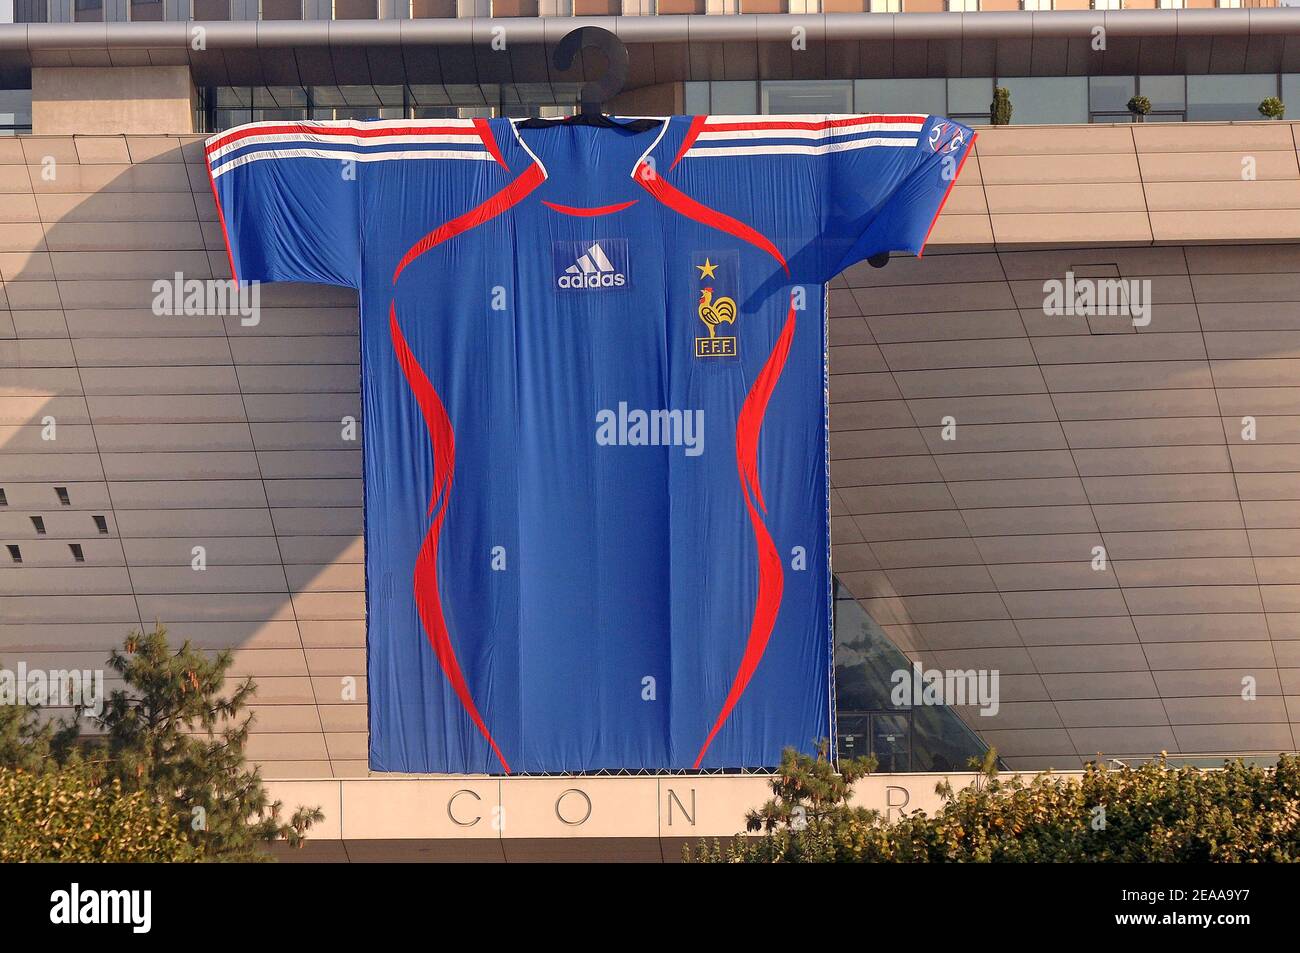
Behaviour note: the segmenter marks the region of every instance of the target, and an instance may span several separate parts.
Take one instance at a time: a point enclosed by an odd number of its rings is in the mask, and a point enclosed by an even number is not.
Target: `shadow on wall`
[[[4,295],[0,321],[0,489],[0,663],[12,669],[97,669],[130,629],[165,622],[173,636],[211,650],[236,649],[235,676],[253,675],[259,686],[249,752],[274,777],[309,777],[365,774],[366,730],[357,310],[354,292],[316,286],[275,285],[262,288],[258,318],[212,314],[214,302],[159,292],[158,280],[229,278],[227,258],[197,137],[14,138],[0,143],[0,266]]]
[[[833,516],[837,575],[895,643],[930,668],[999,671],[1002,704],[992,718],[961,707],[964,720],[1015,767],[1070,767],[1097,755],[1275,753],[1296,748],[1293,727],[1300,719],[1300,453],[1300,245],[1186,246],[983,252],[898,260],[882,271],[857,268],[838,279],[831,310]],[[1122,280],[1153,304],[1149,316],[1046,313],[1050,283],[1069,275],[1077,282]]]

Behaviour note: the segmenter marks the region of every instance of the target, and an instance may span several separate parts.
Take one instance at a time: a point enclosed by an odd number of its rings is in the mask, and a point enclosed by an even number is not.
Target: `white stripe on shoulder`
[[[831,127],[824,129],[785,128],[779,129],[723,129],[713,130],[706,126],[696,140],[765,139],[822,139],[875,134],[887,132],[896,132],[916,134],[920,129],[919,125],[900,123],[874,123],[842,127]]]
[[[306,133],[274,133],[246,137],[232,141],[208,153],[209,161],[215,161],[227,154],[254,146],[262,146],[295,142],[317,143],[325,145],[354,146],[379,146],[408,145],[413,143],[464,144],[483,145],[479,135],[472,133],[467,135],[455,134],[368,136]]]
[[[263,150],[240,156],[212,169],[212,175],[214,179],[231,170],[252,162],[274,159],[305,158],[320,158],[366,162],[394,160],[434,160],[443,159],[495,161],[489,153],[452,150],[422,150],[395,152],[365,153],[343,150],[311,149],[287,149],[283,150]]]
[[[694,146],[686,153],[686,157],[749,156],[772,155],[804,155],[811,156],[850,151],[874,147],[910,148],[915,146],[918,140],[914,138],[876,138],[851,140],[817,145],[787,144],[765,144],[730,146]]]

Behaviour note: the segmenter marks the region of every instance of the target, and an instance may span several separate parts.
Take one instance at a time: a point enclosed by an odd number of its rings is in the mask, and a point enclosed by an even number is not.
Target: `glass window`
[[[412,110],[410,118],[420,119],[460,118],[460,111],[455,107],[417,107]]]
[[[752,115],[756,113],[756,83],[751,81],[720,81],[711,83],[711,113],[715,115]]]
[[[902,0],[869,0],[869,12],[876,13],[902,13]]]
[[[252,115],[255,122],[269,121],[284,122],[297,122],[307,120],[309,116],[309,110],[305,107],[300,108],[270,108],[254,109]]]
[[[1089,109],[1094,112],[1105,111],[1126,111],[1129,100],[1136,94],[1136,78],[1131,76],[1096,76],[1088,78]]]
[[[1183,111],[1186,106],[1186,95],[1185,76],[1142,76],[1138,78],[1138,92],[1150,99],[1153,112],[1168,111]]]
[[[333,0],[333,18],[337,20],[360,19],[378,19],[377,0]]]
[[[302,0],[259,0],[259,20],[303,20]]]
[[[939,115],[946,115],[945,81],[941,79],[902,79],[898,80],[857,80],[854,84],[854,110],[859,113],[921,113]]]
[[[230,0],[191,0],[191,19],[206,21],[224,21],[230,19]]]
[[[822,114],[851,113],[853,109],[853,85],[851,80],[830,80],[822,81],[811,80],[807,81],[771,81],[762,83],[762,113],[767,114]]]
[[[252,89],[248,87],[219,87],[214,90],[213,103],[220,108],[249,107],[252,103]]]
[[[379,119],[404,119],[404,110],[400,107],[327,107],[325,108],[312,108],[311,113],[312,120],[335,121],[349,120],[360,121]]]
[[[491,7],[491,16],[496,17],[538,17],[538,0],[492,0]]]
[[[1300,107],[1300,74],[1282,74],[1281,79],[1281,92],[1280,97],[1285,105],[1292,109]]]
[[[1088,85],[1085,77],[1038,77],[1014,78],[1002,77],[997,84],[1008,88],[1013,109],[1011,122],[1016,125],[1056,123],[1088,123]]]
[[[220,131],[244,124],[252,121],[252,111],[248,109],[224,109],[218,108],[213,111],[213,127],[210,131]]]
[[[252,104],[255,108],[268,109],[286,109],[298,107],[305,107],[307,103],[306,88],[296,86],[294,87],[259,87],[254,89],[252,93]]]
[[[411,18],[452,18],[457,16],[457,7],[456,0],[411,0]]]
[[[705,115],[710,112],[709,95],[709,84],[705,82],[686,82],[684,86],[684,101],[683,106],[685,115]]]
[[[971,758],[982,758],[987,750],[976,734],[948,707],[921,706],[911,709],[911,771],[924,771],[931,772],[968,770],[968,763]]]
[[[894,705],[893,693],[899,675],[912,673],[912,663],[836,578],[834,582],[834,651],[837,721],[837,745],[840,758],[875,754],[881,771],[944,771],[964,768],[971,757],[982,757],[987,748],[950,707],[924,704]]]
[[[986,122],[989,115],[993,92],[993,82],[991,78],[963,78],[947,80],[947,101],[946,114],[953,118],[970,117],[978,118],[983,117]]]
[[[14,0],[14,23],[43,23],[48,22],[48,0]]]
[[[1119,10],[1121,7],[1121,0],[1091,0],[1091,7],[1095,10]]]
[[[1242,0],[1217,0],[1217,6],[1220,8],[1224,8],[1237,9],[1242,7]]]
[[[164,17],[162,0],[131,0],[129,8],[129,19],[134,22],[151,22],[162,21]]]
[[[979,0],[947,0],[947,10],[950,12],[977,12],[979,9]]]
[[[74,0],[73,15],[74,22],[99,22],[103,20],[103,0]]]
[[[1049,11],[1054,9],[1054,0],[1021,0],[1021,6],[1023,10],[1030,11]]]
[[[1277,95],[1277,76],[1270,74],[1257,75],[1187,76],[1187,120],[1192,121],[1259,120],[1258,105],[1264,99]]]
[[[1157,7],[1160,9],[1183,9],[1185,5],[1185,0],[1158,0]]]
[[[32,120],[31,111],[31,90],[26,89],[18,90],[0,90],[0,136],[8,136],[31,131]]]

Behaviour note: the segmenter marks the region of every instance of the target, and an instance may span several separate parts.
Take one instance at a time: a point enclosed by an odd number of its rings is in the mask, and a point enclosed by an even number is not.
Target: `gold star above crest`
[[[700,280],[716,277],[715,272],[718,265],[714,264],[706,257],[704,265],[694,266],[701,271]]]

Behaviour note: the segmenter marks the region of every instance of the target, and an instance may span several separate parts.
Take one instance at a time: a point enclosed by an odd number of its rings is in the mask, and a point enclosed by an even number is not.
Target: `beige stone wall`
[[[32,111],[34,131],[42,135],[163,134],[186,134],[194,131],[195,92],[188,66],[136,66],[131,68],[59,67],[37,67],[32,70]]]

